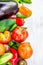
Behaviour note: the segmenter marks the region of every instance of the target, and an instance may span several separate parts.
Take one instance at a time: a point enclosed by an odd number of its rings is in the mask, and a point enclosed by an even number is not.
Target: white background
[[[30,18],[26,19],[26,21],[25,26],[29,28],[27,29],[29,33],[29,36],[27,40],[25,40],[30,42],[33,49],[33,53],[32,57],[27,60],[28,64],[29,65],[43,65],[43,0],[33,0],[33,3],[30,5],[24,5],[26,6],[30,9],[32,10],[32,16]]]

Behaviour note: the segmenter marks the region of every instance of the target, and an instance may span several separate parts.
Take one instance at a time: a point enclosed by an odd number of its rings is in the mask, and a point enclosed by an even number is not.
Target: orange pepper
[[[6,50],[4,45],[0,43],[0,56],[4,54]]]
[[[31,16],[32,12],[31,10],[26,7],[22,5],[19,9],[19,12],[23,15],[29,17]]]
[[[23,59],[27,59],[31,57],[33,53],[33,50],[31,46],[28,42],[25,42],[21,43],[21,44],[18,48],[18,52],[19,56]]]

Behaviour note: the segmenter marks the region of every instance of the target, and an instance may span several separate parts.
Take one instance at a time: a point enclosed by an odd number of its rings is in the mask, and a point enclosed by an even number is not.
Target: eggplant
[[[18,4],[15,2],[0,2],[0,20],[3,19],[5,19],[12,15],[17,13],[18,11]]]

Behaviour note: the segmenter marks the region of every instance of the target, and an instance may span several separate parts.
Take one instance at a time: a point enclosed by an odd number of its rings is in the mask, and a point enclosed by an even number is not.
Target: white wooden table
[[[33,0],[33,3],[30,5],[26,5],[27,7],[31,9],[33,13],[31,17],[28,19],[26,19],[25,27],[26,25],[28,27],[27,31],[28,30],[30,35],[29,36],[27,40],[25,40],[31,42],[31,45],[33,49],[33,56],[29,59],[27,60],[28,64],[29,65],[43,65],[43,0]]]

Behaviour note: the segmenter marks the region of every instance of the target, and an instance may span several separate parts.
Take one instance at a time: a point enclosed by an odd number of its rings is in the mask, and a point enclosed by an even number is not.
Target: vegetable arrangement
[[[24,42],[28,38],[29,34],[28,31],[26,30],[27,28],[26,27],[23,27],[24,24],[25,22],[24,19],[28,18],[29,17],[32,15],[32,11],[23,5],[22,5],[19,7],[19,4],[18,7],[20,8],[18,9],[18,12],[16,14],[9,17],[8,15],[8,19],[0,20],[0,65],[28,65],[27,62],[24,60],[30,58],[32,55],[33,54],[33,50],[29,42]],[[31,3],[31,0],[12,0],[15,1],[15,2],[20,3],[20,4],[27,3],[30,4]],[[5,1],[5,0],[1,0],[1,1]],[[7,0],[6,1],[7,1]],[[8,0],[9,1],[9,0]],[[16,16],[16,17],[15,17]]]

